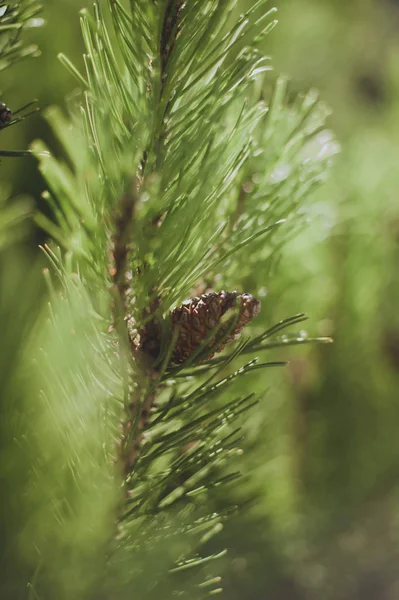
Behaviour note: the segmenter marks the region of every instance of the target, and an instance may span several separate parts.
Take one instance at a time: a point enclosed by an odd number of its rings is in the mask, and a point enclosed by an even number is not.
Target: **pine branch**
[[[254,352],[300,339],[279,336],[285,328],[303,321],[303,314],[287,319],[238,344],[232,351],[209,357],[255,316],[245,312],[250,293],[216,292],[205,300],[191,297],[206,281],[232,291],[246,280],[259,287],[261,267],[266,269],[287,238],[302,224],[300,212],[310,190],[319,183],[335,148],[331,137],[326,145],[321,138],[327,113],[311,94],[289,105],[285,100],[285,82],[278,82],[270,106],[258,95],[260,77],[271,68],[259,45],[274,25],[274,9],[267,11],[265,1],[256,2],[243,16],[235,17],[233,2],[163,0],[130,2],[129,10],[117,0],[96,3],[93,14],[82,11],[81,22],[86,51],[84,76],[64,57],[60,57],[84,89],[80,111],[67,117],[54,110],[47,115],[65,149],[71,167],[55,159],[40,142],[33,146],[49,189],[45,195],[54,216],[53,222],[38,214],[37,218],[63,250],[50,245],[47,253],[61,284],[51,303],[52,319],[46,335],[55,334],[77,354],[63,372],[61,360],[53,376],[48,356],[43,371],[47,373],[45,415],[59,409],[58,397],[69,407],[85,399],[84,406],[111,403],[113,418],[105,420],[93,446],[96,452],[105,439],[106,452],[100,467],[96,459],[93,467],[107,501],[100,503],[101,543],[107,545],[104,574],[96,584],[105,597],[122,597],[146,588],[147,563],[158,569],[151,573],[155,596],[178,591],[172,572],[185,573],[184,587],[193,598],[220,588],[219,581],[208,575],[204,583],[199,574],[203,564],[213,563],[217,556],[200,555],[205,542],[218,532],[227,515],[208,515],[206,499],[214,490],[235,481],[243,415],[260,400],[252,393],[235,393],[237,383],[257,370],[285,365],[284,361],[259,362]],[[113,505],[118,514],[118,535],[112,530],[105,543],[105,516],[122,473],[125,496]],[[87,475],[87,462],[80,463],[68,438],[66,452],[58,457],[67,472]],[[84,487],[89,501],[82,501],[82,516],[91,504],[95,487],[91,478]],[[71,419],[84,446],[83,426],[75,422],[81,411],[71,409]],[[48,565],[56,564],[44,540],[39,540]],[[214,298],[235,299],[216,312]],[[95,586],[77,565],[84,586]],[[122,421],[121,432],[115,434],[115,414]],[[71,520],[62,513],[60,533]],[[243,354],[251,354],[250,360],[237,365]],[[93,374],[99,389],[91,389]],[[71,564],[76,567],[79,545]],[[75,341],[70,330],[80,331]],[[181,334],[190,334],[190,345]],[[119,466],[110,477],[115,460]]]
[[[165,84],[167,75],[167,64],[176,42],[181,27],[180,20],[180,16],[184,2],[181,0],[168,0],[165,10],[161,32],[160,50],[161,60],[161,95]]]
[[[36,45],[27,46],[23,45],[22,36],[26,29],[33,27],[37,27],[43,25],[43,20],[37,17],[41,11],[41,5],[35,0],[21,0],[12,4],[6,2],[0,1],[0,72],[12,66],[22,59],[33,56],[40,54]],[[17,109],[12,109],[2,102],[0,104],[0,131],[16,124],[22,121],[38,110],[36,109],[26,112],[36,101],[33,101]],[[21,157],[28,156],[32,153],[26,150],[16,151],[12,151],[0,150],[0,156],[5,157]]]
[[[33,19],[40,13],[41,7],[37,2],[29,0],[23,0],[16,2],[12,6],[6,2],[0,2],[0,71],[10,67],[23,58],[37,53],[37,46],[27,48],[23,46],[21,38],[26,28],[39,26],[43,22],[39,19]],[[9,203],[10,188],[3,182],[0,198],[0,250],[13,245],[26,234],[26,218],[32,211],[32,204],[27,198]],[[1,101],[0,106],[0,131],[21,122],[35,112],[35,110],[28,111],[36,101],[33,101],[13,111]],[[31,151],[25,150],[18,151],[0,150],[0,157],[23,157],[31,155]]]

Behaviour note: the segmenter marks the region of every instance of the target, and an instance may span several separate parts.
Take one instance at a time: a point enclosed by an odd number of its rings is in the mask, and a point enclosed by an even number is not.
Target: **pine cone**
[[[180,364],[186,361],[204,342],[215,329],[215,336],[203,350],[209,350],[205,357],[201,351],[201,360],[212,358],[214,354],[221,351],[227,343],[234,340],[245,326],[260,312],[260,302],[249,293],[240,294],[236,291],[232,292],[222,291],[218,293],[213,292],[188,300],[171,312],[171,319],[173,326],[178,328],[178,337],[171,358],[171,363]],[[227,311],[235,306],[239,307],[238,319],[232,331],[225,337],[231,326],[231,322],[223,325],[219,330],[217,328],[221,318]]]

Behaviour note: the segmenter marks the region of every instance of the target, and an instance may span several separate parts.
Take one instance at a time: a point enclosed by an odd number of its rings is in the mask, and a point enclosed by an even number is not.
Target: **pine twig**
[[[148,394],[141,404],[140,397],[139,387],[133,393],[128,406],[129,417],[124,427],[124,467],[126,476],[132,469],[138,456],[143,438],[143,431],[149,420],[150,412],[156,396],[156,386],[152,393]],[[122,199],[120,216],[116,223],[115,250],[114,248],[115,270],[114,281],[118,289],[123,307],[125,303],[127,287],[126,276],[126,269],[128,254],[128,249],[126,242],[129,224],[134,217],[136,198],[127,196]],[[167,76],[167,64],[180,30],[179,19],[184,2],[180,0],[169,0],[165,10],[161,34],[160,48],[161,70],[161,97],[163,92]],[[131,343],[134,361],[138,365],[141,376],[149,378],[153,380],[159,378],[156,370],[148,365],[148,359]],[[156,327],[151,316],[155,311],[159,303],[156,297],[148,308],[145,316],[147,323],[141,335],[144,339],[149,333],[149,329]],[[137,187],[139,191],[143,181],[143,177],[147,159],[147,151],[143,156],[141,167],[141,176]],[[153,224],[157,225],[158,215]],[[163,139],[161,134],[159,141]]]
[[[114,284],[114,322],[119,335],[124,378],[124,398],[128,416],[122,427],[123,431],[120,452],[124,473],[128,473],[132,465],[133,460],[131,447],[135,448],[140,441],[134,439],[130,440],[130,432],[136,417],[139,399],[134,398],[138,392],[131,393],[129,365],[137,363],[136,357],[133,351],[134,346],[130,342],[128,330],[126,325],[127,303],[127,293],[128,285],[127,276],[129,252],[129,247],[131,243],[131,235],[140,188],[142,184],[142,177],[136,177],[131,192],[126,192],[120,197],[119,210],[114,222],[115,231],[113,241],[113,267],[111,272]],[[146,157],[144,156],[142,162],[142,173],[144,169]]]
[[[161,53],[161,75],[162,91],[166,80],[166,70],[168,61],[180,30],[179,19],[182,8],[184,3],[183,0],[168,0],[168,3],[165,12],[161,36],[161,45],[160,49]]]

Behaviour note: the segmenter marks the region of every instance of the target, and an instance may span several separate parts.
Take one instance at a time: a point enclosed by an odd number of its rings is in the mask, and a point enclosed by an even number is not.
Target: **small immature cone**
[[[209,293],[188,300],[171,312],[172,325],[178,330],[177,340],[171,356],[171,363],[180,364],[186,361],[204,342],[208,338],[212,331],[216,330],[221,318],[230,309],[236,306],[239,312],[237,321],[229,335],[224,339],[230,325],[225,325],[215,332],[215,338],[210,341],[204,349],[209,351],[202,360],[212,358],[214,354],[221,351],[226,344],[236,339],[243,327],[251,321],[253,317],[260,313],[261,303],[249,293],[240,294],[236,291],[232,292],[221,291]]]
[[[12,112],[4,103],[0,103],[0,126],[3,125],[7,124],[12,118]]]

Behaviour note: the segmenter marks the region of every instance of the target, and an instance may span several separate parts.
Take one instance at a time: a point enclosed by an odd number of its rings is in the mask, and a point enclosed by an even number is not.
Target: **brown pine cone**
[[[215,336],[201,352],[201,360],[212,358],[214,354],[221,351],[226,344],[236,339],[242,328],[252,320],[260,311],[261,303],[249,293],[240,294],[236,291],[232,292],[221,291],[208,293],[188,300],[171,312],[172,325],[178,329],[178,337],[171,356],[171,363],[180,364],[186,361],[204,342],[215,329]],[[220,320],[227,311],[236,306],[239,310],[238,319],[229,335],[225,337],[231,326],[231,322],[223,325],[219,330],[218,325]],[[209,353],[203,355],[207,349]]]

